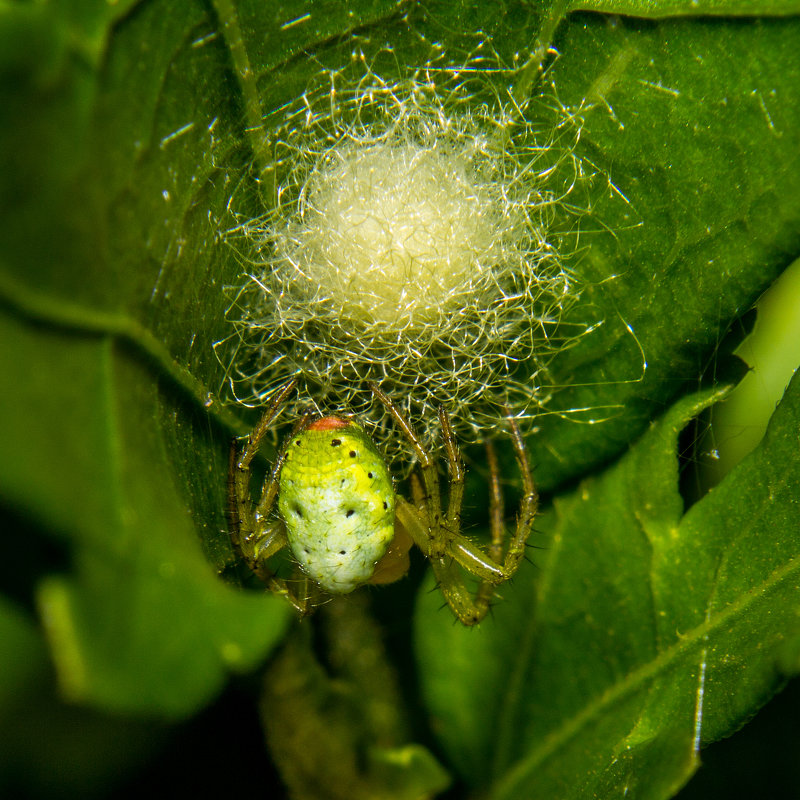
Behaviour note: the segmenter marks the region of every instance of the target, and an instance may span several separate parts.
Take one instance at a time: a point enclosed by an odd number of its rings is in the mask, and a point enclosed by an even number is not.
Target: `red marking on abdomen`
[[[337,429],[350,426],[351,424],[350,420],[334,416],[327,416],[313,421],[307,426],[307,430],[322,431],[334,430]]]

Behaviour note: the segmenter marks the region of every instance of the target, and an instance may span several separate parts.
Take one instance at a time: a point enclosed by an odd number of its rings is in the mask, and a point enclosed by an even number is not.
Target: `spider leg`
[[[239,470],[248,470],[251,462],[259,450],[264,437],[274,421],[279,414],[285,401],[297,385],[297,379],[294,378],[282,386],[277,393],[272,403],[265,412],[257,425],[247,437],[247,443],[238,461],[237,466]]]
[[[228,511],[231,540],[234,549],[250,568],[267,586],[273,593],[283,596],[301,615],[308,614],[311,603],[311,594],[307,588],[299,592],[293,590],[286,580],[277,577],[269,568],[268,561],[288,544],[283,523],[278,521],[269,522],[269,516],[277,496],[280,471],[285,459],[285,447],[281,449],[271,470],[266,477],[258,503],[254,506],[250,495],[251,463],[257,454],[265,435],[280,412],[286,399],[295,388],[297,381],[293,379],[282,386],[256,426],[249,436],[243,450],[239,454],[236,439],[232,442],[229,456]]]
[[[414,430],[396,405],[376,385],[371,385],[372,393],[384,406],[409,441],[419,462],[421,480],[414,475],[411,480],[412,503],[399,496],[396,500],[396,518],[430,561],[440,590],[454,614],[465,625],[475,625],[487,615],[495,586],[512,577],[519,567],[538,507],[538,500],[521,432],[509,408],[505,408],[516,458],[523,485],[523,497],[514,532],[504,556],[503,504],[498,462],[492,446],[487,443],[487,456],[490,473],[490,501],[491,541],[488,554],[461,534],[461,511],[464,491],[465,471],[447,411],[440,409],[439,418],[448,465],[449,482],[447,512],[443,516],[438,471],[436,465]],[[462,567],[481,581],[473,597],[461,572]]]
[[[232,544],[235,550],[253,572],[274,592],[285,597],[293,606],[298,607],[297,603],[285,583],[276,577],[267,566],[269,559],[286,546],[287,542],[283,526],[280,522],[269,525],[264,524],[257,516],[249,498],[249,467],[241,468],[241,460],[238,456],[235,439],[231,446],[229,462],[230,471],[229,486],[229,521]]]
[[[415,506],[420,510],[424,512],[425,506],[425,493],[418,475],[416,472],[411,474],[409,481],[410,485],[411,496]]]
[[[516,572],[525,552],[526,543],[532,529],[533,522],[538,509],[538,496],[529,466],[524,443],[519,427],[510,410],[506,408],[517,464],[522,478],[523,492],[514,533],[504,557],[502,557],[502,545],[504,537],[502,494],[500,488],[499,467],[492,446],[487,443],[487,450],[490,472],[490,519],[492,538],[488,556],[483,555],[483,551],[462,536],[455,536],[447,551],[469,571],[492,584],[496,584],[508,579]]]
[[[446,519],[448,524],[448,533],[454,537],[459,536],[461,527],[461,511],[463,500],[465,477],[465,472],[457,442],[453,433],[448,414],[444,408],[439,408],[439,417],[448,463],[449,484],[448,489],[448,507]]]
[[[492,560],[499,564],[502,558],[502,546],[505,534],[504,527],[504,501],[499,476],[499,467],[495,450],[491,441],[487,440],[485,446],[489,471],[491,544],[489,550]]]
[[[489,554],[492,561],[499,564],[502,559],[502,548],[505,535],[504,516],[504,502],[499,475],[499,467],[495,450],[490,440],[486,440],[485,447],[489,469],[491,543],[489,547]],[[481,606],[488,606],[494,593],[494,583],[483,579],[480,584],[476,597],[476,605]]]
[[[447,556],[428,555],[438,587],[452,611],[463,624],[471,625],[479,621],[474,614],[474,604],[467,588],[457,573],[454,561]],[[399,495],[396,500],[396,514],[397,518],[419,548],[425,553],[429,537],[429,527],[422,511]]]
[[[496,586],[514,575],[519,567],[538,507],[538,498],[527,457],[524,442],[517,422],[505,408],[517,463],[522,478],[523,496],[513,536],[503,558],[503,544],[505,537],[503,522],[503,503],[498,462],[492,445],[487,443],[487,457],[490,473],[490,509],[491,541],[488,554],[457,532],[448,539],[447,552],[454,560],[446,565],[432,565],[446,600],[463,624],[472,625],[481,621],[488,612]],[[455,561],[481,580],[474,597],[470,596],[461,576],[454,567]]]
[[[231,536],[234,547],[255,571],[256,556],[262,550],[261,543],[270,536],[265,529],[264,522],[270,511],[277,495],[278,478],[284,455],[279,455],[271,472],[267,477],[261,495],[262,499],[254,511],[250,496],[251,462],[259,451],[263,438],[282,408],[283,403],[296,385],[296,380],[291,380],[280,389],[273,402],[267,409],[256,427],[249,435],[245,446],[237,459],[236,440],[231,445],[229,468],[228,505],[231,522]]]
[[[515,532],[511,540],[505,559],[504,567],[506,571],[516,571],[525,553],[526,544],[531,532],[535,517],[538,512],[539,499],[528,460],[524,441],[519,426],[510,409],[507,405],[504,409],[511,432],[515,455],[519,471],[522,478],[523,494],[517,516]]]
[[[280,472],[286,459],[286,454],[289,443],[299,430],[305,427],[308,420],[309,414],[304,414],[295,425],[290,434],[276,456],[272,469],[265,478],[260,497],[255,510],[256,521],[267,519],[278,496]]]
[[[425,554],[431,557],[444,555],[445,549],[445,544],[440,533],[440,528],[442,516],[441,505],[441,498],[437,465],[409,423],[395,404],[374,384],[370,384],[371,392],[384,406],[393,418],[411,444],[419,463],[424,489],[424,503],[428,513],[428,533],[426,546],[418,544]]]

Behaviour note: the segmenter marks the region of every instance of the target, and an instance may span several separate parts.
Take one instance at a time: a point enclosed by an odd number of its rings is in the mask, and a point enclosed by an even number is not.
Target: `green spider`
[[[376,386],[370,387],[412,445],[420,471],[411,478],[412,503],[395,493],[388,466],[362,427],[348,416],[303,417],[280,450],[255,505],[251,500],[250,467],[265,435],[296,385],[295,380],[283,385],[240,451],[232,446],[229,487],[231,535],[234,548],[271,591],[286,598],[301,615],[308,614],[326,595],[347,594],[363,584],[390,583],[407,574],[410,548],[416,544],[431,563],[440,590],[456,617],[465,625],[475,625],[485,617],[496,586],[514,576],[523,557],[539,502],[519,427],[509,413],[508,420],[524,490],[514,532],[504,556],[503,504],[497,460],[489,445],[491,542],[487,554],[460,532],[465,471],[447,413],[441,408],[439,414],[449,473],[448,503],[443,513],[437,465],[397,406]],[[268,565],[273,556],[288,546],[299,568],[291,582],[278,577]],[[480,579],[474,596],[464,581],[460,568]],[[277,499],[278,515],[272,514]]]

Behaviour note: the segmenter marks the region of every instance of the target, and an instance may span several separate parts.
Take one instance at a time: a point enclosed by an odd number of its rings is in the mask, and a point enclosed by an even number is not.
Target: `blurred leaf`
[[[252,668],[283,633],[288,611],[272,598],[226,587],[204,555],[198,531],[213,530],[217,545],[206,548],[220,568],[230,558],[224,518],[228,433],[201,412],[206,393],[185,367],[173,361],[160,331],[149,328],[157,261],[149,261],[143,237],[119,260],[108,240],[124,243],[123,231],[150,225],[154,240],[173,241],[181,226],[163,212],[160,192],[145,216],[127,228],[115,215],[116,198],[131,191],[113,183],[115,168],[128,161],[127,141],[107,140],[89,164],[86,138],[97,137],[110,88],[93,86],[84,60],[86,43],[71,21],[18,6],[3,16],[3,34],[29,37],[28,65],[23,46],[4,52],[1,85],[6,109],[20,105],[18,73],[38,114],[19,114],[20,127],[3,127],[2,156],[8,167],[3,184],[3,238],[0,320],[5,347],[0,350],[0,367],[8,388],[0,400],[4,454],[0,467],[4,501],[70,547],[71,571],[62,575],[42,575],[34,591],[66,696],[118,711],[176,716],[194,711],[220,688],[228,671]],[[140,107],[164,78],[157,70],[127,101]],[[37,41],[57,42],[58,63],[41,66]],[[164,317],[162,326],[187,338],[186,317]],[[155,46],[165,19],[156,16],[143,46]],[[119,32],[142,15],[135,14],[113,31]],[[137,71],[149,63],[135,56],[132,64]],[[85,19],[87,38],[98,21]],[[103,74],[107,83],[114,58],[109,58]],[[175,16],[182,37],[187,22]],[[192,306],[198,299],[191,294],[182,300]]]
[[[46,648],[30,621],[16,606],[0,595],[0,673],[4,677],[0,684],[0,720],[5,720],[17,702],[18,695],[26,693],[27,687],[36,685],[47,672]]]
[[[0,596],[0,768],[0,793],[3,797],[78,796],[85,798],[108,796],[109,789],[153,752],[163,741],[163,730],[154,725],[101,715],[86,709],[61,703],[55,695],[46,645],[32,618],[19,607]],[[44,754],[49,768],[42,768]]]
[[[800,625],[798,585],[800,516],[795,494],[799,479],[800,377],[795,377],[772,421],[763,444],[708,495],[684,514],[678,488],[677,436],[688,421],[720,396],[711,391],[681,400],[604,474],[583,481],[574,492],[557,498],[554,510],[538,521],[547,543],[495,607],[494,621],[473,632],[454,627],[433,594],[420,594],[417,624],[417,642],[423,686],[443,747],[471,783],[486,786],[496,798],[544,797],[579,798],[618,796],[669,798],[697,768],[699,746],[731,734],[783,684],[786,647],[795,651]]]
[[[435,796],[450,785],[450,776],[424,746],[409,742],[409,714],[399,690],[398,677],[387,656],[380,629],[371,616],[365,592],[332,599],[320,609],[312,624],[295,629],[265,671],[261,701],[262,722],[272,755],[293,800],[320,798],[327,800],[421,800]]]
[[[224,476],[224,458],[207,433],[194,429],[191,419],[173,422],[175,439],[166,443],[163,436],[164,398],[137,361],[126,356],[106,337],[76,336],[24,326],[2,317],[2,334],[16,348],[3,350],[2,371],[17,391],[3,394],[4,448],[11,457],[3,460],[1,470],[8,500],[29,509],[34,518],[73,545],[73,575],[43,579],[36,593],[63,687],[68,696],[118,710],[187,714],[220,687],[227,668],[251,668],[283,630],[286,609],[262,595],[244,594],[221,583],[201,551],[194,524],[187,511],[187,491],[175,482],[177,441],[207,454],[208,464],[193,476],[195,500],[204,493],[210,506],[208,520],[218,518],[225,496],[216,474]]]

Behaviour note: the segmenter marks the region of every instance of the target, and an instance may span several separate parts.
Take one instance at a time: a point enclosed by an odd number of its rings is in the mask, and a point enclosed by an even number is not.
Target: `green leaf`
[[[797,432],[800,428],[800,377],[794,377],[761,445],[714,490],[684,514],[678,488],[677,436],[688,421],[720,396],[713,391],[681,400],[612,467],[559,498],[537,525],[546,537],[532,564],[520,575],[495,608],[494,621],[475,632],[454,627],[430,594],[421,594],[417,622],[417,646],[424,689],[443,746],[470,783],[484,786],[496,798],[543,797],[579,798],[617,796],[669,798],[697,768],[699,746],[731,734],[781,686],[797,642],[800,515],[795,495],[800,475]]]
[[[700,16],[717,15],[721,16],[788,15],[800,13],[800,4],[795,0],[574,0],[568,5],[571,11],[581,10],[659,19],[680,16]]]
[[[173,425],[173,441],[163,439],[164,415],[169,415],[170,393],[162,394],[138,361],[124,354],[108,337],[69,336],[20,324],[5,316],[0,319],[4,340],[16,342],[14,350],[3,350],[2,371],[16,392],[4,393],[0,410],[6,427],[2,476],[8,498],[73,548],[73,575],[44,577],[37,589],[38,602],[64,692],[73,700],[87,701],[115,710],[185,714],[208,700],[221,685],[227,669],[250,669],[282,633],[286,609],[262,595],[245,594],[221,583],[202,551],[194,526],[218,519],[224,504],[224,487],[215,475],[225,475],[224,456],[206,431],[190,418]],[[193,477],[192,499],[174,477],[188,467],[179,461],[192,449],[209,460]],[[186,509],[190,499],[197,507],[203,498],[208,517],[194,524]]]
[[[720,19],[647,21],[571,15],[553,42],[560,54],[550,70],[561,101],[572,108],[584,102],[586,119],[579,151],[604,171],[630,203],[626,207],[600,198],[593,207],[594,228],[608,227],[604,233],[592,233],[592,220],[584,221],[586,252],[576,266],[586,287],[575,317],[602,320],[602,325],[559,359],[553,370],[567,389],[558,394],[532,445],[541,487],[552,488],[565,478],[600,465],[646,427],[649,421],[707,369],[725,331],[800,253],[800,86],[793,77],[800,40],[800,19]]]
[[[265,671],[260,706],[263,727],[273,758],[292,799],[325,797],[331,800],[369,800],[378,797],[388,800],[419,800],[435,796],[448,787],[452,780],[430,751],[418,743],[409,743],[409,711],[400,694],[397,675],[387,657],[380,628],[369,613],[369,602],[364,592],[335,598],[318,611],[313,629],[308,625],[294,630]]]
[[[17,604],[0,596],[0,753],[0,792],[6,797],[100,796],[124,774],[139,766],[163,741],[163,730],[153,724],[97,714],[87,709],[60,702],[56,696],[46,644],[32,615],[28,614]],[[42,769],[43,753],[50,765],[58,765],[58,769]]]
[[[0,400],[4,454],[0,468],[4,502],[67,547],[70,571],[49,576],[43,563],[31,591],[36,597],[64,693],[72,699],[119,711],[177,716],[189,713],[212,698],[231,670],[252,669],[281,636],[289,613],[275,599],[226,586],[216,573],[230,558],[224,515],[230,417],[202,412],[207,393],[185,365],[176,362],[164,343],[168,328],[176,339],[188,339],[186,310],[198,315],[197,293],[182,296],[184,314],[168,315],[169,300],[161,304],[161,329],[150,319],[157,273],[167,265],[150,258],[143,238],[136,239],[123,260],[115,257],[107,236],[120,243],[141,224],[151,227],[154,247],[181,235],[182,226],[163,213],[164,197],[160,192],[139,220],[127,227],[115,215],[119,196],[130,192],[112,180],[129,156],[126,140],[106,141],[91,164],[85,140],[98,135],[110,86],[97,87],[81,61],[98,20],[83,20],[86,27],[77,33],[69,20],[19,7],[2,18],[4,37],[57,43],[55,63],[40,62],[38,48],[3,50],[3,102],[25,124],[3,130],[2,153],[4,166],[2,231],[0,324],[3,338],[0,361],[6,387]],[[24,94],[10,76],[28,66],[22,86],[41,113],[26,116],[17,107]],[[141,94],[153,100],[153,81],[140,83]],[[151,18],[149,44],[157,45],[156,19]],[[121,34],[133,17],[104,32]],[[211,531],[205,553],[199,531]],[[186,19],[175,17],[179,32],[185,33]]]
[[[43,643],[31,623],[17,606],[4,597],[0,597],[0,669],[4,679],[0,685],[0,719],[5,719],[13,710],[19,694],[25,694],[28,686],[37,684],[46,673],[46,655]]]

